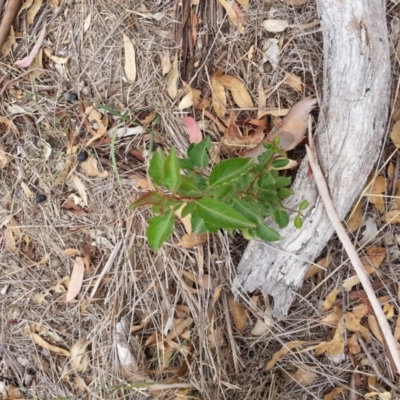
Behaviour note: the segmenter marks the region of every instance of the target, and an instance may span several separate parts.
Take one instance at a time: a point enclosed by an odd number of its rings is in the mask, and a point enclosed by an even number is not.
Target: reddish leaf
[[[199,125],[197,121],[192,117],[184,117],[183,120],[187,128],[189,135],[189,139],[190,143],[197,143],[201,142],[202,138],[202,133]]]

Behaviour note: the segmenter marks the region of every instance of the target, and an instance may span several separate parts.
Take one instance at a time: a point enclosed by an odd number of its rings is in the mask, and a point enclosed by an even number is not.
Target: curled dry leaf
[[[267,20],[263,21],[262,26],[269,32],[277,33],[279,32],[283,32],[289,25],[289,24],[286,20],[270,19],[271,20]]]
[[[79,293],[81,289],[83,281],[84,275],[84,268],[85,268],[83,260],[81,257],[76,257],[73,268],[70,281],[68,285],[68,288],[66,296],[66,302],[73,300]]]
[[[239,79],[235,77],[228,75],[221,75],[216,77],[217,81],[225,88],[231,92],[233,100],[239,107],[244,108],[254,108],[254,104],[248,91],[244,83]]]
[[[77,190],[85,206],[89,205],[88,204],[88,202],[87,195],[85,186],[82,182],[79,177],[73,174],[70,176],[71,181]]]
[[[178,106],[178,109],[181,110],[191,107],[193,104],[193,94],[192,90],[189,90],[189,91],[181,100]]]
[[[337,296],[340,292],[340,290],[336,288],[335,288],[331,290],[331,291],[327,296],[321,307],[321,312],[326,312],[324,311],[330,310],[336,301],[336,298]]]
[[[218,80],[218,75],[216,74],[212,77],[211,81],[212,95],[212,104],[215,112],[218,117],[221,118],[226,114],[226,110],[227,104],[226,96],[224,88],[220,82]]]
[[[136,72],[137,74],[136,65],[136,56],[134,46],[132,42],[126,34],[123,34],[123,38],[125,58],[124,69],[127,80],[131,83],[134,83],[136,79]]]
[[[303,85],[301,79],[296,75],[287,73],[285,79],[288,84],[293,87],[296,91],[301,92],[303,87]]]
[[[10,161],[7,154],[4,149],[4,147],[1,143],[0,146],[0,169],[3,169],[7,167]]]
[[[33,6],[29,8],[27,15],[27,21],[28,25],[31,25],[33,23],[36,16],[42,5],[43,1],[44,0],[34,0]]]
[[[107,177],[109,172],[105,171],[100,172],[98,168],[97,160],[94,157],[90,156],[87,160],[81,163],[80,165],[82,169],[88,176],[93,177]]]
[[[80,251],[77,249],[71,248],[69,248],[62,251],[62,255],[65,257],[72,257],[80,254]]]
[[[227,13],[228,17],[232,23],[238,30],[240,33],[244,33],[245,28],[244,27],[243,14],[239,15],[238,14],[237,12],[239,11],[237,5],[234,0],[232,1],[222,0],[218,0],[221,5],[223,6]]]
[[[33,193],[25,182],[21,182],[21,188],[23,189],[25,196],[29,199],[33,199],[34,195],[34,193]]]
[[[397,148],[400,148],[400,120],[398,120],[393,126],[391,131],[390,133],[390,137],[392,141]]]
[[[357,201],[346,223],[348,228],[351,232],[353,232],[359,228],[363,220],[363,205],[361,201]]]
[[[284,344],[281,349],[274,353],[271,359],[268,363],[266,367],[267,371],[272,369],[276,364],[278,360],[287,354],[293,349],[301,346],[307,343],[306,341],[293,341]]]
[[[178,65],[178,57],[176,53],[172,66],[172,67],[167,78],[167,91],[170,98],[174,100],[177,96],[178,92],[178,80],[179,76]]]
[[[16,41],[13,26],[11,26],[9,36],[8,34],[7,39],[1,49],[1,53],[3,57],[7,57],[11,51],[12,48]]]
[[[249,8],[249,0],[237,0],[238,3],[246,10],[250,9]]]
[[[317,378],[317,374],[314,370],[318,367],[307,367],[307,369],[299,368],[294,372],[286,371],[284,372],[289,375],[292,378],[287,380],[290,381],[294,380],[301,385],[307,386],[312,384],[313,383],[314,383]]]
[[[344,344],[345,346],[344,337],[344,325],[343,318],[339,320],[337,328],[335,329],[333,337],[331,341],[325,341],[316,346],[315,350],[317,355],[320,355],[324,353],[329,357],[331,361],[337,363],[341,361],[345,357],[344,350]]]
[[[310,265],[310,266],[304,278],[304,280],[306,280],[315,275],[326,270],[331,264],[332,262],[332,256],[327,256],[327,257],[320,259],[314,264]]]
[[[60,354],[64,356],[68,357],[70,356],[70,352],[64,349],[50,344],[40,337],[37,333],[33,332],[29,332],[29,336],[33,339],[33,341],[41,347],[57,354]]]
[[[234,296],[230,295],[228,298],[229,310],[232,316],[236,329],[241,333],[243,332],[246,326],[248,317],[247,312],[245,308],[242,304],[235,302]]]
[[[75,372],[85,371],[89,365],[89,357],[87,349],[88,344],[88,340],[86,338],[82,338],[73,344],[70,350],[70,354],[71,364]]]
[[[260,67],[261,72],[265,72],[263,70],[263,64],[267,62],[269,62],[274,70],[276,69],[279,63],[279,60],[280,48],[278,39],[274,38],[269,38],[264,42],[263,46],[263,50],[264,54],[263,55],[261,69]]]
[[[387,186],[386,178],[382,176],[375,176],[373,184],[368,186],[370,187],[366,190],[366,195],[368,195],[368,199],[382,214],[385,210],[383,194],[386,192],[386,184]]]
[[[168,74],[171,70],[172,66],[172,64],[170,60],[170,55],[168,51],[167,53],[163,54],[161,58],[162,74],[164,75]]]
[[[179,242],[178,241],[177,245],[184,248],[192,248],[198,245],[200,245],[206,243],[208,237],[207,233],[203,233],[199,234],[192,232],[193,233],[183,235]]]

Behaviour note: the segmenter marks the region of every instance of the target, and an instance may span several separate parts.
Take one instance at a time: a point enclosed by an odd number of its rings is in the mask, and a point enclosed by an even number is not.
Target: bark
[[[391,75],[389,45],[384,0],[355,1],[351,0],[317,0],[323,32],[324,50],[324,75],[323,94],[315,137],[316,146],[321,165],[339,216],[343,220],[360,194],[379,155],[388,120]],[[306,199],[310,202],[301,231],[295,229],[292,223],[282,231],[283,240],[275,243],[250,242],[240,262],[234,284],[235,290],[251,292],[259,288],[264,295],[271,295],[274,300],[273,313],[278,318],[285,318],[296,295],[295,291],[300,287],[308,267],[321,253],[334,231],[319,197],[315,183],[309,175],[308,159],[304,157],[292,187],[296,194],[285,203],[287,207],[296,209],[301,200]]]

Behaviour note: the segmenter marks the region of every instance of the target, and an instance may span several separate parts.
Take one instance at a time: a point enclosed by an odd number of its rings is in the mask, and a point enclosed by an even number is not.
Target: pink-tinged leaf
[[[184,117],[183,120],[187,128],[189,135],[189,139],[190,143],[198,143],[202,141],[202,133],[199,125],[197,121],[192,117]]]
[[[80,257],[76,257],[73,268],[66,296],[66,302],[68,302],[74,299],[79,293],[81,289],[84,276],[84,262],[82,258]]]
[[[15,65],[21,68],[25,68],[29,67],[32,63],[35,57],[39,51],[41,46],[43,42],[46,31],[46,23],[44,23],[42,30],[39,35],[38,39],[35,45],[28,56],[22,59],[15,62]]]

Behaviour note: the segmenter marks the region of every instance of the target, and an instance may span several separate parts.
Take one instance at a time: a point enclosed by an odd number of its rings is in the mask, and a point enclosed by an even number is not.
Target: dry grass
[[[2,222],[0,272],[0,381],[19,387],[22,398],[53,399],[122,399],[156,398],[165,399],[319,399],[336,387],[351,388],[354,366],[350,357],[337,365],[311,352],[291,352],[268,372],[265,365],[282,345],[293,340],[321,342],[330,330],[320,323],[319,301],[351,273],[340,245],[333,240],[327,254],[336,253],[330,271],[344,264],[322,283],[311,279],[306,282],[287,320],[275,324],[258,338],[250,334],[257,318],[264,319],[266,302],[260,295],[256,303],[243,299],[250,317],[245,330],[239,334],[231,318],[228,298],[236,266],[245,245],[244,239],[221,232],[210,237],[204,246],[186,250],[175,246],[185,231],[179,225],[172,239],[156,254],[149,250],[145,236],[149,210],[130,211],[127,206],[143,191],[130,176],[134,173],[146,177],[146,164],[132,156],[128,150],[148,150],[151,137],[164,148],[174,147],[183,155],[189,142],[181,120],[188,113],[177,110],[177,102],[168,98],[160,58],[168,51],[172,55],[181,51],[173,40],[180,11],[177,1],[86,1],[61,1],[62,8],[56,11],[47,5],[40,11],[32,27],[27,26],[25,12],[19,17],[16,28],[22,35],[8,57],[0,62],[0,70],[7,80],[20,77],[21,72],[12,65],[30,51],[44,19],[49,21],[44,44],[58,56],[70,57],[67,65],[57,66],[46,58],[43,72],[36,78],[26,75],[5,91],[1,100],[1,115],[12,119],[18,131],[2,126],[1,140],[10,158],[9,167],[0,170],[1,214]],[[204,47],[195,49],[194,56],[198,65],[186,79],[204,95],[210,94],[209,78],[219,68],[244,80],[254,99],[258,98],[258,84],[262,81],[269,106],[287,108],[305,95],[322,93],[322,42],[319,30],[290,29],[280,36],[283,45],[279,67],[274,71],[259,72],[263,41],[270,36],[260,25],[267,18],[287,19],[292,24],[305,24],[318,17],[313,2],[300,8],[251,0],[246,33],[242,36],[231,24],[216,0],[211,0],[198,6],[205,24],[199,26],[199,38]],[[110,171],[106,178],[87,176],[72,156],[73,171],[86,187],[89,206],[80,212],[64,208],[68,197],[77,191],[67,181],[56,187],[55,182],[68,158],[66,151],[71,132],[78,132],[77,143],[82,146],[92,135],[81,125],[83,114],[79,104],[66,102],[62,94],[71,91],[76,92],[85,105],[92,105],[96,96],[98,102],[120,112],[128,110],[130,120],[139,120],[154,112],[160,116],[159,124],[147,126],[146,134],[116,140],[115,147],[105,142],[86,149],[99,161],[100,170]],[[74,259],[63,255],[64,249],[76,249],[90,260],[85,270],[84,285],[76,301],[65,303],[65,278],[71,275]],[[86,339],[88,363],[81,371],[69,371],[72,359],[43,348],[34,341],[28,327],[49,343],[68,351],[79,339]],[[132,371],[122,371],[118,357],[116,327],[121,320],[133,328],[128,344],[139,366]],[[136,83],[130,86],[124,79],[122,36],[125,32],[135,43],[138,71]],[[192,384],[192,389],[175,388],[151,391],[137,385],[137,374],[165,384]],[[286,373],[298,368],[310,370],[317,377],[311,385],[299,383]],[[121,244],[110,270],[103,278],[94,298],[89,298],[95,283],[117,244]],[[381,345],[374,341],[368,346],[377,362],[391,378]],[[306,86],[303,94],[282,81],[287,73],[295,73]],[[381,278],[399,282],[399,272],[391,260],[383,266]],[[162,20],[148,19],[135,12],[143,2],[152,13],[162,12]],[[23,190],[21,183],[27,184],[32,193],[46,193],[47,201],[37,204]],[[6,245],[7,226],[14,222],[15,250]],[[199,283],[204,276],[211,276],[210,288],[193,283],[183,272],[194,274]],[[387,226],[377,240],[384,241],[398,233]],[[53,148],[50,157],[44,157],[43,140]],[[99,101],[99,95],[113,86],[116,92]],[[113,170],[112,151],[117,162],[121,185]],[[393,24],[393,43],[398,43],[397,19]],[[365,385],[357,388],[359,398],[369,390]],[[397,7],[391,5],[389,19],[397,13]],[[350,398],[346,389],[337,399]],[[247,57],[252,45],[255,49],[253,59]],[[84,30],[89,14],[91,19],[88,29]],[[393,80],[398,80],[397,63]],[[295,157],[302,157],[301,151],[295,151]],[[121,117],[112,121],[122,124]],[[189,325],[181,330],[185,320]]]

